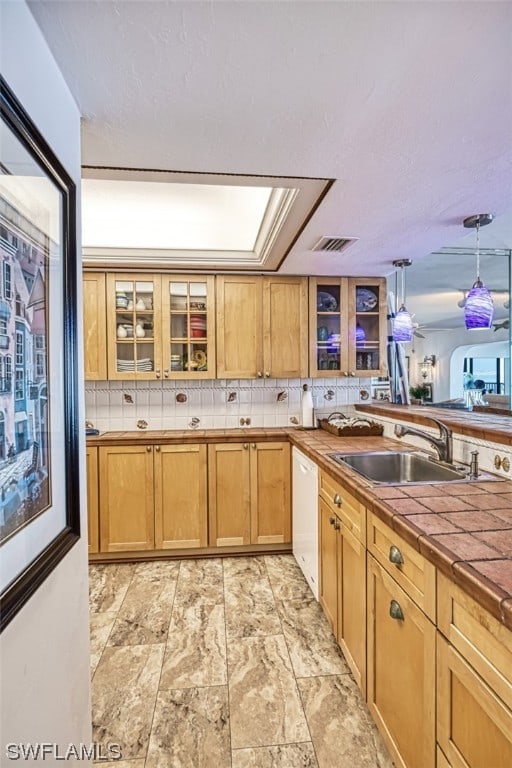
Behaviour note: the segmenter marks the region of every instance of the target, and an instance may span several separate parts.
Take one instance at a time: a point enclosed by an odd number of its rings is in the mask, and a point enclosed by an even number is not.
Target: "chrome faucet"
[[[397,424],[394,430],[396,437],[402,437],[408,434],[414,435],[425,439],[434,447],[437,452],[439,460],[451,464],[452,462],[452,432],[443,422],[431,417],[427,417],[439,427],[440,433],[439,437],[432,436],[428,433],[415,428]]]

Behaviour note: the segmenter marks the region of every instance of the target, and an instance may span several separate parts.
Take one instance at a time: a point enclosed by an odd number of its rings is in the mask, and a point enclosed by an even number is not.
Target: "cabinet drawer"
[[[340,519],[343,524],[357,539],[363,543],[366,541],[366,510],[365,506],[346,490],[339,483],[326,473],[322,471],[320,473],[320,486],[319,491],[321,497],[336,514]]]
[[[438,632],[437,639],[437,739],[452,768],[509,768],[512,764],[512,712],[453,647]]]
[[[386,524],[373,514],[368,515],[367,549],[385,569],[412,598],[431,620],[435,623],[435,598],[436,570],[433,564],[429,562]]]
[[[442,574],[439,574],[437,591],[438,607],[438,628],[447,639],[468,661],[480,675],[507,705],[512,711],[512,633],[469,596]]]

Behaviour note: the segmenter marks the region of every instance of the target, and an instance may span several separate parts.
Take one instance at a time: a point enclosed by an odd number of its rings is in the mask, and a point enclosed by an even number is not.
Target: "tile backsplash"
[[[181,381],[170,380],[156,381],[87,381],[85,387],[86,417],[99,431],[122,430],[136,430],[138,421],[146,421],[149,429],[190,429],[231,428],[243,426],[268,427],[301,424],[303,384],[307,384],[311,388],[316,415],[325,415],[341,409],[348,414],[354,404],[370,400],[370,380],[351,378],[223,380]]]

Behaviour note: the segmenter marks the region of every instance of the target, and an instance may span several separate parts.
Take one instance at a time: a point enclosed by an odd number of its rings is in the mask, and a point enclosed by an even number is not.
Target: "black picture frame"
[[[54,413],[57,409],[62,428],[59,435],[65,465],[52,468],[54,475],[58,474],[60,487],[64,489],[64,497],[54,492],[53,505],[57,511],[60,529],[54,531],[49,525],[49,540],[42,543],[41,550],[34,553],[34,533],[29,547],[23,543],[23,537],[30,535],[31,521],[16,531],[11,540],[16,542],[15,557],[10,556],[18,569],[4,586],[0,596],[0,633],[8,625],[80,537],[79,431],[78,414],[77,317],[76,188],[75,184],[5,80],[0,75],[0,116],[2,126],[31,158],[43,178],[49,181],[59,197],[58,239],[59,247],[57,257],[52,253],[52,263],[59,261],[57,284],[53,283],[53,290],[60,293],[62,310],[56,315],[46,310],[49,321],[44,328],[52,343],[61,351],[63,381],[60,386],[59,401],[50,403]],[[4,162],[2,157],[0,172],[4,177],[16,180],[16,176]],[[49,511],[43,509],[39,517],[43,517]],[[6,472],[6,462],[0,470]],[[51,420],[47,428],[51,433]],[[23,558],[30,551],[28,559]]]

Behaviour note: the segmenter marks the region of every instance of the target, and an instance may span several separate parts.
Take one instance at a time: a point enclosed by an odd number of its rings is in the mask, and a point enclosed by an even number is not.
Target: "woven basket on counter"
[[[383,434],[383,425],[368,419],[362,417],[352,418],[348,418],[340,412],[334,412],[325,419],[320,419],[318,422],[319,427],[338,436],[352,437],[357,436],[378,436]],[[344,421],[348,422],[345,424],[341,423]]]

